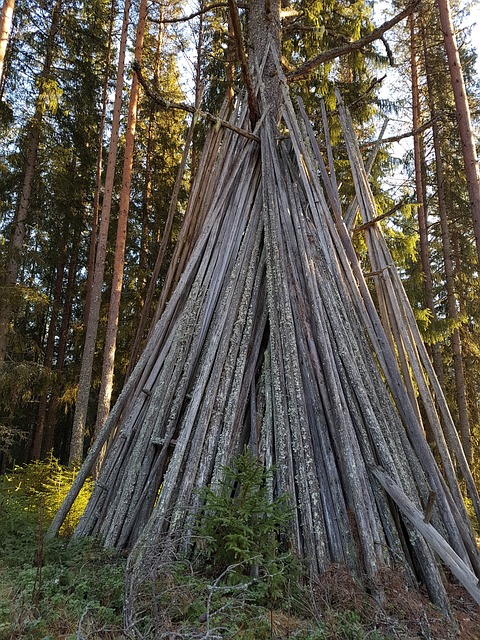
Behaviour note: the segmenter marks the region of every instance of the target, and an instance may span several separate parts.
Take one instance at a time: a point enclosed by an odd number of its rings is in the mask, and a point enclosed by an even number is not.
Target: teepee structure
[[[259,99],[260,115],[252,131],[246,99],[239,99],[231,115],[220,114],[229,126],[212,126],[193,187],[183,227],[167,280],[172,293],[141,357],[49,531],[55,535],[107,438],[111,438],[105,462],[74,536],[99,535],[107,546],[136,550],[136,562],[148,562],[148,550],[168,539],[191,545],[195,518],[202,506],[198,489],[219,484],[223,467],[247,446],[274,475],[270,489],[272,497],[287,494],[294,508],[289,535],[290,548],[306,561],[312,575],[319,575],[334,562],[381,588],[382,567],[400,567],[410,585],[424,583],[433,602],[449,611],[443,573],[445,566],[480,604],[478,551],[460,488],[465,487],[480,522],[479,497],[441,389],[427,355],[399,277],[375,218],[377,212],[347,110],[339,103],[339,111],[356,191],[356,204],[363,219],[376,291],[374,302],[352,246],[335,178],[327,129],[323,132],[330,159],[328,171],[303,106],[293,106],[285,83],[281,82],[280,118],[274,117]],[[281,78],[272,47],[268,47],[257,77],[270,59]],[[435,456],[425,437],[426,426],[435,437]]]

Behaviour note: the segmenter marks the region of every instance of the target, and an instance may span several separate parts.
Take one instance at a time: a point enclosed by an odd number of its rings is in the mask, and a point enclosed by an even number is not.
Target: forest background
[[[196,117],[191,143],[185,143],[191,115],[180,109],[166,108],[146,95],[132,69],[135,58],[147,83],[167,102],[192,102],[203,91],[201,109],[216,114],[226,94],[242,85],[227,8],[180,3],[89,2],[19,0],[14,6],[12,22],[2,40],[7,43],[1,74],[1,166],[0,278],[2,303],[0,314],[0,416],[1,468],[46,457],[51,450],[63,462],[78,465],[139,355],[162,291],[162,284],[181,223],[189,185],[197,167],[208,120]],[[379,215],[436,369],[454,413],[469,459],[478,461],[479,423],[478,257],[448,64],[436,4],[430,1],[379,39],[349,52],[348,44],[370,33],[378,22],[402,11],[402,3],[389,4],[387,16],[384,2],[294,2],[283,10],[283,63],[292,76],[291,91],[302,95],[313,123],[320,117],[320,97],[326,102],[340,179],[346,162],[335,112],[334,86],[338,86],[352,113],[362,149],[367,157],[386,117],[390,128],[371,171]],[[476,2],[452,3],[459,52],[474,126],[478,123],[479,86],[470,28],[462,28]],[[294,69],[307,59],[340,46],[346,47],[345,54],[314,67],[305,76],[294,77]],[[365,254],[361,233],[354,233],[360,257]],[[353,192],[345,175],[344,205]]]

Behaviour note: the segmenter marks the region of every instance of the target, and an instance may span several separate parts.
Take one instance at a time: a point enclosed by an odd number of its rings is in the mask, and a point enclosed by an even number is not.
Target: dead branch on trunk
[[[258,120],[259,116],[259,112],[256,95],[253,84],[253,80],[251,75],[243,42],[243,38],[238,6],[236,0],[228,0],[228,5],[234,37],[237,54],[240,63],[243,80],[247,91],[251,122],[254,127]]]
[[[164,24],[173,24],[177,23],[186,22],[218,8],[228,8],[229,4],[226,2],[219,2],[217,3],[213,3],[195,12],[185,16],[181,16],[177,18],[169,18],[157,19],[149,16],[149,20],[152,22]],[[245,8],[248,6],[246,4],[237,2],[237,6],[241,8]]]

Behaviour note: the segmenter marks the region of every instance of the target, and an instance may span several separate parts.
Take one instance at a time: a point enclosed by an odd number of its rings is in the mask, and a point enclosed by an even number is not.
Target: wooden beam
[[[425,521],[424,515],[420,512],[397,484],[379,467],[372,467],[371,471],[380,484],[394,501],[404,515],[415,528],[420,533],[477,603],[480,604],[480,591],[479,580],[466,564],[430,523]]]

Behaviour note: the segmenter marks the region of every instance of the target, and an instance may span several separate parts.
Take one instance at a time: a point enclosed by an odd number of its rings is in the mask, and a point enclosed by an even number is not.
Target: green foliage
[[[291,517],[291,510],[285,496],[272,500],[269,493],[269,486],[273,473],[273,469],[266,469],[247,449],[243,454],[238,456],[231,465],[222,468],[222,479],[217,491],[207,487],[201,492],[204,504],[198,529],[199,535],[205,539],[204,555],[206,560],[213,563],[215,570],[223,570],[232,565],[237,565],[233,575],[247,575],[258,570],[272,577],[274,584],[278,587],[283,584],[294,563],[291,553],[280,553],[280,535],[284,533]]]
[[[54,456],[50,455],[46,461],[38,461],[22,466],[15,466],[13,470],[0,478],[0,511],[1,517],[0,530],[11,543],[17,545],[32,535],[37,525],[39,508],[41,504],[45,523],[51,520],[61,505],[76,475],[76,471],[63,467]],[[61,530],[62,535],[70,535],[84,510],[92,491],[93,481],[87,480],[80,492]],[[19,531],[19,536],[9,535]]]
[[[64,538],[43,543],[43,533],[71,485],[75,472],[63,469],[53,457],[46,462],[17,468],[0,479],[0,616],[0,640],[13,638],[36,639],[73,638],[81,620],[84,627],[108,630],[115,627],[118,633],[122,605],[124,562],[103,550],[96,540],[90,539],[67,543]],[[70,533],[86,503],[91,486],[85,488],[68,520],[65,530]],[[96,637],[110,637],[105,634]],[[111,637],[120,637],[117,633]]]
[[[109,556],[94,540],[83,540],[69,544],[56,540],[46,546],[42,569],[25,563],[22,567],[16,568],[13,585],[10,591],[12,602],[10,607],[6,607],[0,591],[0,611],[5,613],[0,619],[0,638],[7,638],[14,633],[21,633],[15,637],[32,638],[58,637],[57,633],[74,632],[83,613],[88,614],[90,625],[93,618],[98,628],[118,625],[122,606],[124,563],[116,558]]]

